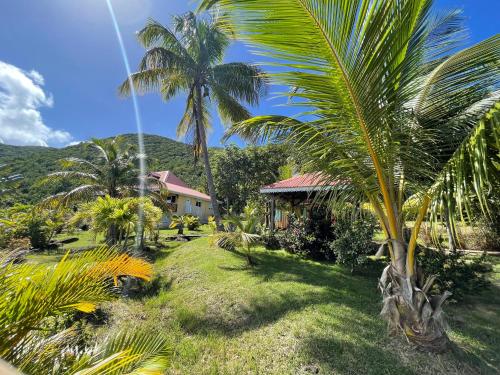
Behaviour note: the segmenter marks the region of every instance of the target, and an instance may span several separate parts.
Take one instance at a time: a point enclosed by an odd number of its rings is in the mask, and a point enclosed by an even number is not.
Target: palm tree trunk
[[[383,307],[381,313],[382,317],[388,321],[390,333],[402,332],[406,337],[408,341],[423,349],[434,352],[444,352],[449,346],[449,339],[446,333],[446,326],[442,306],[450,293],[446,292],[440,296],[433,296],[429,294],[435,280],[434,275],[424,279],[423,271],[417,268],[415,257],[418,233],[427,211],[429,200],[425,200],[420,210],[413,229],[409,244],[405,243],[402,234],[396,240],[392,240],[388,243],[391,254],[391,262],[384,270],[379,282],[379,286],[383,296]]]
[[[218,232],[223,230],[222,221],[217,200],[213,178],[211,170],[207,144],[205,127],[203,123],[202,108],[202,94],[201,85],[198,84],[196,88],[196,108],[195,112],[196,118],[196,125],[198,133],[200,146],[201,146],[207,180],[207,183],[215,220]]]

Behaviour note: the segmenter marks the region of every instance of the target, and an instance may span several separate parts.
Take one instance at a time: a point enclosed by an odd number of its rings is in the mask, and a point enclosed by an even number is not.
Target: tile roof
[[[339,181],[327,181],[325,177],[320,173],[306,173],[308,174],[298,175],[288,179],[280,181],[261,187],[260,192],[263,193],[303,191],[310,191],[327,189],[335,186],[339,185]]]
[[[210,196],[196,190],[190,188],[187,184],[174,174],[170,171],[159,171],[150,173],[151,176],[158,179],[165,187],[170,193],[174,193],[191,197],[206,201],[210,201]]]

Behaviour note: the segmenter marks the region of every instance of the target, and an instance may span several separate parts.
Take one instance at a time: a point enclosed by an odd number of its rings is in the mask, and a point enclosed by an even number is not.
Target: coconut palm
[[[54,317],[78,311],[86,313],[93,312],[99,303],[109,300],[116,295],[118,276],[131,276],[150,281],[152,274],[152,266],[143,260],[118,253],[114,249],[100,248],[73,256],[65,255],[57,265],[36,264],[10,259],[10,254],[4,252],[0,257],[0,349],[0,357],[8,361],[25,374],[57,373],[62,374],[122,374],[126,373],[149,374],[159,374],[167,367],[168,353],[165,339],[156,334],[152,335],[145,332],[134,332],[122,333],[93,348],[82,348],[77,345],[78,339],[77,331],[71,328],[52,334],[48,334],[50,323]]]
[[[80,185],[67,192],[63,192],[47,198],[45,202],[60,202],[67,205],[83,201],[89,201],[100,195],[108,195],[114,198],[127,196],[135,194],[139,185],[138,155],[134,151],[133,146],[126,143],[121,136],[110,140],[104,139],[93,139],[88,143],[88,147],[95,151],[95,161],[72,157],[61,160],[61,164],[64,170],[52,173],[46,176],[42,183],[50,183],[57,180],[67,180]]]
[[[339,180],[339,193],[333,198],[345,200],[363,199],[369,201],[380,222],[389,252],[390,264],[384,271],[380,283],[384,299],[382,315],[389,321],[391,330],[402,331],[411,342],[431,350],[443,350],[449,341],[445,331],[441,307],[447,295],[428,297],[433,277],[425,279],[416,266],[415,258],[417,238],[422,221],[426,219],[430,208],[436,210],[442,192],[446,191],[449,203],[447,212],[451,221],[474,196],[486,208],[485,194],[492,188],[498,164],[499,111],[493,107],[498,100],[500,47],[499,35],[457,52],[464,39],[461,14],[456,11],[439,14],[432,13],[432,0],[273,0],[207,0],[204,5],[220,4],[227,13],[235,34],[274,59],[273,63],[283,67],[270,77],[275,83],[294,88],[287,94],[290,106],[303,106],[307,111],[290,118],[282,116],[262,116],[245,121],[233,127],[228,134],[239,134],[255,141],[271,139],[284,142],[296,148],[296,155],[306,169],[322,172],[326,180]],[[410,238],[405,238],[404,201],[410,197],[417,202],[418,208]]]
[[[228,35],[223,32],[221,20],[216,17],[212,19],[198,18],[191,12],[185,15],[174,17],[172,30],[151,19],[138,34],[139,41],[147,50],[139,66],[139,71],[133,74],[120,87],[120,95],[130,95],[132,83],[139,94],[158,90],[164,100],[169,100],[180,93],[187,94],[186,107],[182,118],[177,128],[177,137],[188,137],[192,139],[196,158],[201,155],[203,159],[209,192],[214,214],[218,228],[222,228],[221,217],[215,191],[207,146],[207,130],[210,126],[210,104],[213,99],[221,119],[226,124],[249,118],[249,112],[240,102],[245,102],[251,105],[257,104],[264,87],[264,80],[258,67],[243,63],[222,63],[224,53],[230,42]]]

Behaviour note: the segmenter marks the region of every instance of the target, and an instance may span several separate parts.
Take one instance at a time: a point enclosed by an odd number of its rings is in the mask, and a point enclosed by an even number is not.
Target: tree
[[[255,200],[259,199],[259,191],[262,186],[272,183],[279,179],[280,172],[280,168],[287,163],[287,153],[283,148],[277,145],[273,145],[261,147],[247,147],[243,149],[239,148],[235,145],[230,145],[224,149],[214,153],[212,157],[214,173],[214,183],[219,197],[226,201],[228,208],[235,212],[241,212],[247,204],[249,200]]]
[[[138,39],[143,46],[148,49],[139,66],[139,70],[120,86],[120,94],[125,95],[131,94],[131,83],[139,93],[159,91],[164,100],[169,100],[180,92],[187,92],[186,109],[177,129],[177,136],[192,138],[196,158],[203,156],[208,188],[214,213],[218,228],[222,228],[221,219],[209,158],[206,133],[210,125],[209,121],[210,101],[214,100],[220,117],[224,123],[231,123],[247,119],[250,115],[247,109],[239,103],[245,102],[251,105],[256,105],[265,87],[263,76],[257,67],[243,63],[222,63],[225,51],[229,44],[229,36],[223,32],[221,19],[215,17],[211,19],[197,18],[192,12],[185,15],[174,17],[172,31],[152,19],[138,34]]]
[[[80,182],[79,186],[67,192],[62,192],[47,198],[44,202],[48,203],[56,201],[68,205],[78,202],[91,200],[100,195],[108,195],[113,198],[129,196],[136,193],[139,183],[138,156],[131,145],[124,142],[123,138],[117,137],[111,140],[101,139],[92,139],[87,145],[96,152],[97,161],[93,162],[83,159],[73,157],[60,160],[63,171],[51,173],[41,183],[50,183],[60,180],[71,180]]]
[[[167,341],[160,335],[143,332],[123,332],[94,347],[82,347],[78,345],[78,334],[74,327],[50,335],[50,322],[56,317],[75,312],[92,313],[99,303],[112,299],[116,295],[118,277],[129,276],[150,280],[152,275],[152,266],[144,260],[117,253],[114,249],[101,248],[71,256],[66,254],[56,266],[23,262],[14,262],[9,253],[0,254],[0,347],[0,357],[8,361],[25,374],[57,373],[62,374],[100,374],[104,373],[121,374],[158,374],[167,367],[168,361]]]
[[[95,201],[84,204],[73,217],[71,221],[73,225],[84,222],[89,224],[90,228],[96,235],[100,233],[107,233],[110,227],[114,228],[117,234],[116,241],[108,238],[108,243],[122,245],[125,250],[127,248],[128,240],[131,233],[135,232],[136,236],[142,236],[145,229],[151,234],[155,231],[162,216],[162,212],[160,208],[154,206],[152,202],[149,198],[136,198],[132,197],[122,198],[113,198],[108,195],[104,197],[98,197]],[[142,225],[139,225],[139,209],[142,209]]]
[[[423,348],[437,351],[444,350],[448,343],[441,307],[448,295],[428,297],[434,278],[425,279],[416,266],[417,236],[422,222],[435,207],[441,192],[446,191],[448,202],[449,220],[474,196],[487,208],[484,196],[498,176],[499,112],[494,107],[499,95],[493,93],[499,86],[500,39],[498,35],[457,52],[464,39],[460,11],[436,14],[431,11],[432,0],[382,1],[320,0],[222,0],[206,1],[204,5],[220,4],[229,15],[237,35],[276,60],[272,61],[283,68],[271,77],[274,83],[294,88],[289,94],[291,105],[305,106],[307,111],[292,118],[281,116],[261,116],[237,124],[228,134],[236,133],[255,141],[271,139],[284,142],[295,149],[305,168],[322,172],[325,180],[340,182],[336,200],[369,200],[385,234],[391,261],[380,281],[384,301],[382,313],[393,331],[402,331],[410,341]],[[405,238],[403,204],[412,195],[418,202],[418,213],[409,239]]]

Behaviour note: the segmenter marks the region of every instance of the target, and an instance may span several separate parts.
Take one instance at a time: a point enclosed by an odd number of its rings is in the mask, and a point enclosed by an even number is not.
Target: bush
[[[11,242],[16,239],[29,239],[31,246],[36,249],[42,249],[47,248],[54,235],[64,227],[66,220],[66,211],[62,210],[53,210],[43,209],[32,206],[19,204],[0,211],[0,248],[9,247]]]
[[[281,248],[279,239],[278,238],[274,232],[273,234],[270,230],[266,230],[261,233],[261,240],[266,249],[271,250],[277,250]]]
[[[199,217],[191,215],[186,215],[186,224],[188,229],[191,230],[197,230],[200,226],[201,225],[200,222]]]
[[[369,254],[373,253],[373,244],[372,240],[376,224],[373,216],[362,217],[353,220],[349,218],[341,218],[335,222],[334,229],[335,240],[330,243],[330,250],[335,256],[338,263],[349,267],[352,272],[359,266],[365,263]]]
[[[441,294],[445,291],[451,291],[453,300],[457,301],[461,300],[467,295],[479,292],[491,285],[487,277],[492,268],[490,264],[486,262],[486,254],[472,259],[457,251],[448,253],[442,250],[436,250],[425,248],[420,251],[417,260],[425,275],[436,275],[436,281],[433,287],[433,292]]]
[[[335,260],[334,254],[331,252],[329,244],[334,238],[334,236],[331,219],[325,213],[318,210],[312,217],[305,220],[299,220],[294,215],[290,215],[288,228],[284,230],[276,232],[275,237],[281,247],[291,253],[299,255],[303,257],[319,260]]]

